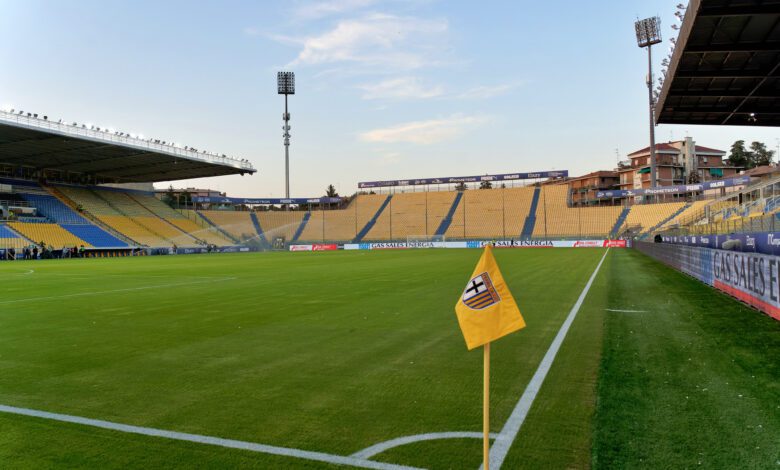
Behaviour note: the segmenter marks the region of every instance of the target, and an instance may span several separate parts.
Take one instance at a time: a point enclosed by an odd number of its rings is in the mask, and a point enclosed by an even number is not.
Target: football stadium
[[[658,125],[696,126],[696,132],[764,129],[780,137],[780,0],[694,0],[677,6],[674,40],[657,88],[649,69],[650,146],[644,127],[613,169],[600,169],[601,162],[558,169],[543,158],[485,163],[481,172],[454,162],[428,174],[412,165],[369,167],[354,185],[291,198],[303,175],[290,170],[290,108],[297,106],[294,73],[273,73],[284,101],[283,138],[274,140],[277,161],[286,149],[284,198],[257,184],[252,194],[233,182],[256,181],[265,172],[263,159],[238,157],[59,117],[17,106],[0,110],[0,463],[0,468],[371,468],[375,469],[780,468],[780,171],[776,153],[759,142],[726,150],[692,137],[654,138]],[[379,2],[304,3],[300,21],[357,8],[379,8]],[[657,17],[636,21],[637,55],[661,42]],[[306,172],[323,188],[330,184],[314,167]],[[368,12],[367,21],[386,21],[394,16]],[[649,109],[634,106],[644,123]]]

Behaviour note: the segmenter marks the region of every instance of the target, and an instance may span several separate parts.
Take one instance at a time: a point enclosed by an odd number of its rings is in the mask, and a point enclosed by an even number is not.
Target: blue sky
[[[331,182],[344,194],[355,192],[357,181],[564,169],[576,174],[615,167],[617,158],[647,145],[645,53],[636,47],[632,22],[638,17],[661,15],[665,39],[672,37],[676,0],[562,1],[311,0],[277,2],[105,1],[0,0],[0,103],[70,121],[88,122],[249,159],[259,171],[255,176],[235,176],[177,182],[177,186],[211,187],[236,196],[283,197],[284,157],[281,134],[283,99],[276,94],[275,71],[285,69],[296,71],[297,93],[292,99],[291,193],[295,197],[319,196]],[[659,141],[693,136],[699,144],[726,150],[735,139],[762,140],[774,150],[780,137],[778,129],[662,125],[656,130]],[[667,40],[655,53],[656,65],[667,52]]]

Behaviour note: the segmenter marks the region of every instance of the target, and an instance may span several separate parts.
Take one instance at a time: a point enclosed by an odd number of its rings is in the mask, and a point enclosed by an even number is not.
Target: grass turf
[[[125,423],[345,455],[399,436],[441,431],[479,431],[481,427],[481,353],[467,352],[452,309],[480,253],[472,250],[419,250],[411,252],[359,252],[162,257],[2,264],[6,292],[0,308],[0,403]],[[492,390],[493,430],[498,432],[603,252],[596,250],[533,251],[498,251],[497,257],[525,315],[529,328],[494,345]],[[140,452],[123,450],[125,436],[107,432],[81,431],[54,423],[30,427],[33,420],[4,416],[3,426],[18,437],[8,442],[0,432],[0,459],[34,465],[37,458],[19,446],[28,441],[49,441],[49,431],[73,434],[62,451],[68,466],[79,466],[79,448],[85,449],[84,466],[99,447],[106,466],[120,467]],[[429,444],[393,463],[439,468],[477,467],[480,460],[479,446],[457,441]],[[198,462],[198,455],[178,450],[172,458],[181,464]],[[259,467],[279,459],[257,454],[250,457]],[[192,448],[184,444],[165,443],[163,448]],[[45,454],[56,460],[58,445]],[[393,454],[377,456],[378,460],[393,460]],[[245,454],[220,450],[213,455]],[[291,467],[305,464],[290,458]]]
[[[15,263],[0,264],[5,293],[0,302],[0,403],[119,422],[345,455],[376,443],[405,435],[445,431],[479,431],[481,426],[481,353],[466,351],[451,308],[480,253],[472,250],[416,250],[407,252],[281,253]],[[658,467],[694,466],[687,452],[697,449],[733,457],[710,462],[762,467],[770,453],[732,452],[710,448],[724,443],[690,436],[687,445],[656,443],[664,429],[676,436],[698,432],[700,416],[716,420],[723,440],[747,444],[743,428],[720,421],[710,402],[688,401],[684,412],[657,414],[668,384],[648,379],[632,353],[647,354],[653,370],[664,372],[685,342],[701,342],[700,348],[735,350],[740,361],[722,352],[699,364],[698,374],[726,374],[737,383],[747,382],[752,413],[770,413],[777,402],[778,366],[768,364],[778,350],[778,324],[632,251],[615,249],[606,260],[505,463],[505,468],[640,467],[649,462]],[[189,467],[330,468],[327,464],[118,433],[0,413],[0,461],[22,468],[65,466],[69,468]],[[492,430],[498,433],[604,251],[562,250],[498,250],[496,256],[527,320],[528,328],[493,345]],[[381,453],[375,460],[433,468],[476,468],[481,460],[479,440],[448,440],[413,444]],[[640,330],[632,322],[646,322],[649,315],[616,315],[605,310],[646,304],[659,328],[672,328],[675,334],[662,334],[650,327]],[[778,430],[776,412],[765,421],[766,440],[759,445],[769,450]],[[670,296],[653,298],[653,278],[672,284]],[[718,404],[725,404],[728,390],[714,389]],[[749,360],[750,371],[737,364]],[[678,305],[691,311],[680,315]]]

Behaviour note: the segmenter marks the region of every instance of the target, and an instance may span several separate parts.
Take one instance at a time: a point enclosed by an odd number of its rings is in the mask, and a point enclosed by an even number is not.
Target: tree
[[[737,140],[731,147],[728,159],[728,163],[732,166],[740,168],[752,168],[750,165],[751,161],[750,154],[745,147],[745,140]]]
[[[172,207],[175,207],[176,203],[175,191],[172,185],[169,186],[169,187],[163,195],[162,197],[162,201],[168,205]]]
[[[455,187],[456,191],[463,191],[467,190],[467,186],[466,186],[465,182],[461,182],[457,184],[456,185]]]
[[[326,188],[326,192],[325,196],[328,197],[339,197],[335,187],[331,184]]]
[[[751,151],[750,151],[752,163],[751,167],[762,166],[771,164],[775,153],[775,151],[767,149],[766,144],[762,143],[763,142],[753,141],[750,146]]]
[[[492,184],[490,181],[486,180],[485,180],[480,183],[480,189],[492,189]]]

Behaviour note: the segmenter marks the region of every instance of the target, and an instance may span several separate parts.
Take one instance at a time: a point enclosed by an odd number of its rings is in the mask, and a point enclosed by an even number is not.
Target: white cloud
[[[502,85],[488,86],[477,86],[456,95],[455,97],[461,99],[485,99],[503,95],[514,89],[518,85],[512,84],[500,84]]]
[[[367,7],[376,3],[377,0],[328,0],[330,1],[309,2],[298,7],[293,10],[293,14],[296,19],[303,20],[312,20],[335,14],[344,13]]]
[[[361,140],[376,143],[395,143],[402,142],[420,144],[431,144],[453,139],[469,129],[476,127],[487,121],[486,116],[470,116],[457,114],[446,118],[409,122],[390,127],[371,130],[360,134]]]
[[[444,89],[440,86],[424,86],[418,77],[403,77],[387,79],[375,84],[367,84],[357,87],[364,91],[363,98],[367,100],[378,99],[422,99],[438,97],[444,94]]]
[[[302,49],[296,58],[290,65],[314,65],[350,62],[375,67],[386,67],[394,69],[413,69],[436,63],[438,55],[442,52],[435,40],[449,29],[447,20],[428,20],[412,17],[402,17],[379,13],[368,15],[359,19],[340,20],[334,28],[320,35],[301,38],[275,37],[276,41],[301,44]]]

